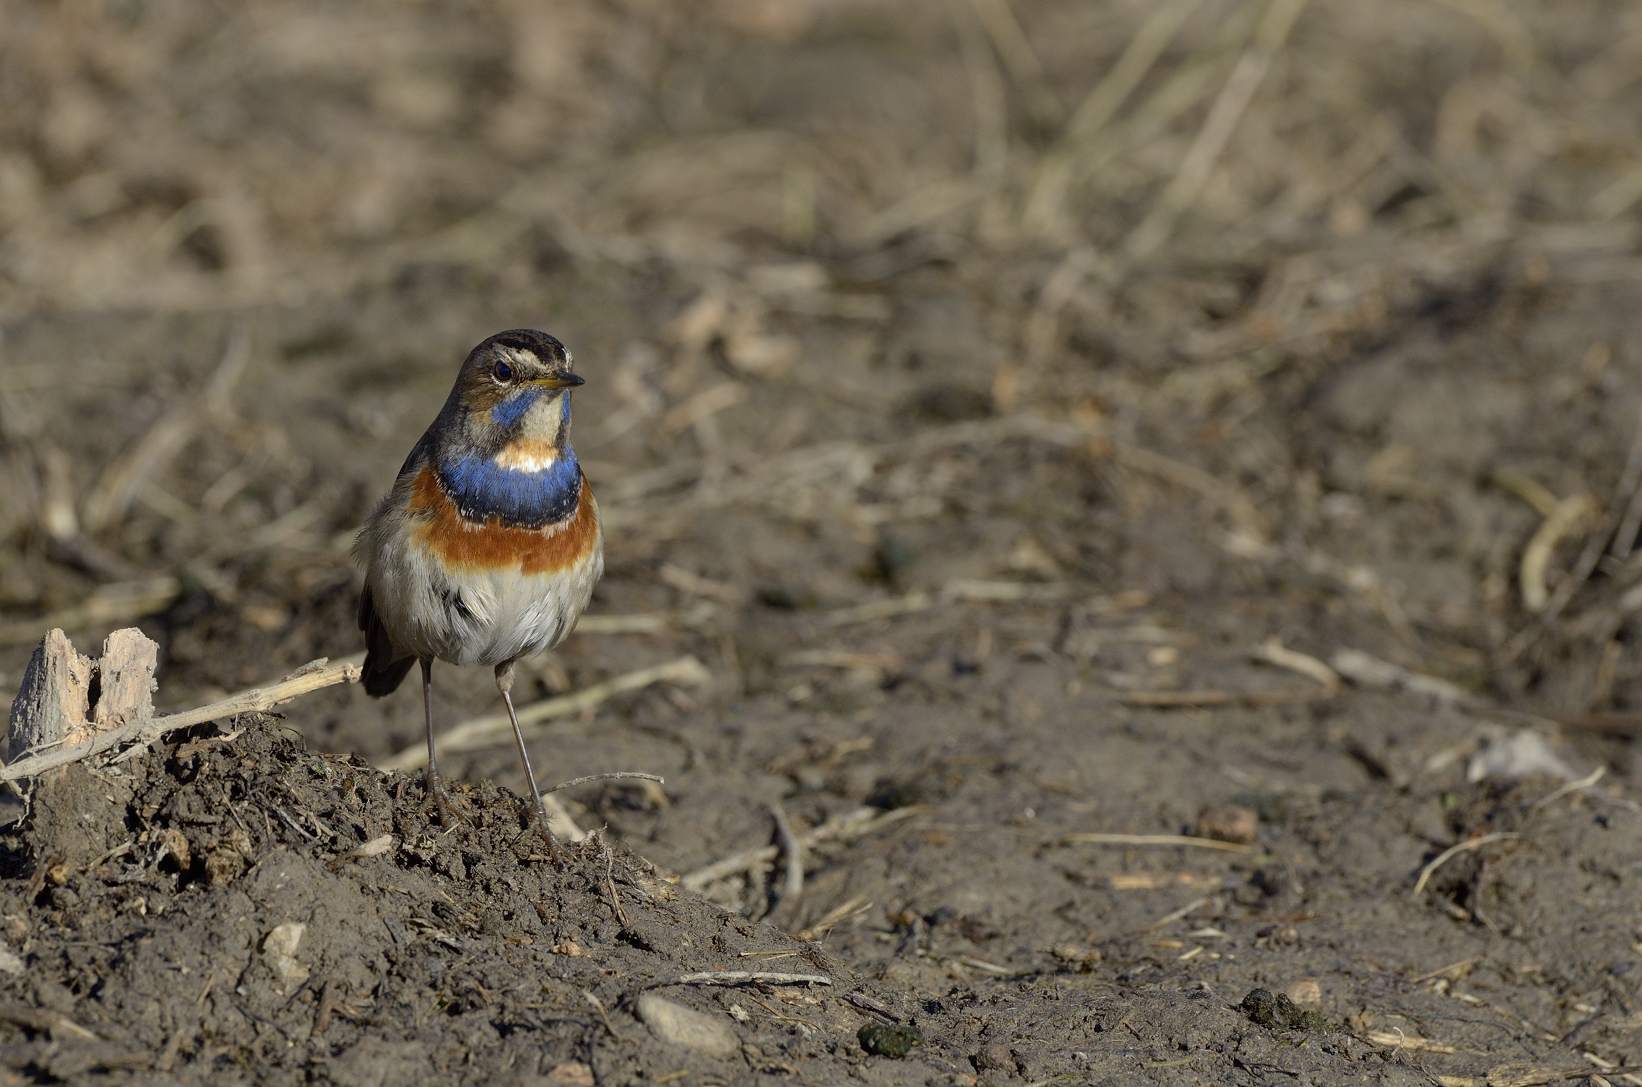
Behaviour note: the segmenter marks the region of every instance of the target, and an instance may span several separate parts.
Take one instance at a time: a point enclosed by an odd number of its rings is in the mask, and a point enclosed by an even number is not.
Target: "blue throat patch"
[[[500,467],[489,458],[473,455],[437,459],[435,466],[441,482],[465,519],[482,522],[493,516],[510,526],[539,528],[568,519],[576,512],[580,490],[580,468],[575,452],[566,444],[556,462],[541,471],[530,472]]]
[[[511,427],[518,423],[545,391],[539,387],[522,390],[496,404],[491,410],[491,417],[494,423],[503,427]]]
[[[525,389],[498,403],[491,410],[491,419],[499,426],[510,428],[518,423],[546,391],[538,387]],[[567,389],[562,392],[562,418],[564,425],[570,422],[571,394]]]

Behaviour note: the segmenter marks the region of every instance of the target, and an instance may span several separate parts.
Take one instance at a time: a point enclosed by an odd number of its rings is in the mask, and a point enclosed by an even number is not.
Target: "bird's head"
[[[474,348],[464,362],[446,407],[447,425],[459,433],[450,435],[472,449],[494,456],[515,448],[521,457],[545,460],[568,448],[571,389],[583,384],[583,378],[571,372],[572,355],[557,338],[537,330],[519,329],[496,333]]]

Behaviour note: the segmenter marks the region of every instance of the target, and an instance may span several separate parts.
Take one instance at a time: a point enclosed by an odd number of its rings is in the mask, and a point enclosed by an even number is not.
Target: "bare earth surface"
[[[667,784],[593,783],[560,794],[592,837],[555,863],[530,832],[508,737],[445,756],[466,822],[429,825],[418,775],[374,769],[420,741],[415,685],[379,702],[338,686],[266,715],[206,724],[123,763],[78,765],[35,785],[0,836],[0,1083],[951,1084],[1642,1084],[1642,710],[1638,286],[1642,281],[1642,11],[1627,3],[1059,2],[655,2],[193,6],[16,2],[0,40],[0,686],[9,695],[48,626],[92,651],[111,628],[137,624],[162,644],[159,706],[177,710],[359,648],[350,536],[440,402],[464,351],[497,328],[538,325],[567,341],[589,383],[576,397],[576,443],[608,522],[608,574],[578,635],[521,674],[522,703],[567,694],[685,657],[700,665],[543,722],[531,743],[545,782],[616,769],[660,773]],[[446,728],[499,709],[488,672],[437,669],[435,708]],[[716,877],[686,874],[776,840],[777,811],[804,842],[797,895],[782,854]],[[732,970],[820,976],[831,981],[724,986],[680,979]]]

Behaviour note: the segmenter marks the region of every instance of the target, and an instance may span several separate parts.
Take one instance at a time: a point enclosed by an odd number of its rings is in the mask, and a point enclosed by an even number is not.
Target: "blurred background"
[[[768,834],[762,800],[783,796],[806,823],[863,798],[945,804],[958,842],[1008,854],[1021,819],[1168,829],[1192,825],[1202,801],[1257,790],[1346,797],[1327,826],[1375,809],[1384,870],[1360,869],[1362,839],[1317,837],[1316,878],[1350,894],[1400,880],[1428,843],[1466,832],[1464,760],[1508,729],[1527,727],[1568,765],[1635,786],[1632,737],[1642,722],[1639,368],[1633,333],[1642,258],[1642,7],[1619,0],[1526,5],[1498,0],[972,0],[887,4],[865,0],[178,4],[9,0],[0,55],[0,689],[13,689],[36,639],[57,624],[85,647],[134,622],[162,641],[160,705],[175,708],[358,648],[350,537],[440,403],[465,351],[495,329],[536,325],[568,342],[589,385],[577,395],[576,444],[608,519],[608,575],[580,634],[530,669],[528,701],[690,654],[713,683],[627,694],[541,740],[544,778],[629,766],[668,774],[667,796],[616,786],[588,804],[647,856],[682,868]],[[313,745],[378,758],[418,742],[415,692],[377,703],[344,688],[287,709]],[[952,856],[926,840],[922,861],[867,859],[847,876],[883,904],[929,897]],[[444,670],[437,709],[446,723],[495,710],[489,677]],[[1106,889],[1049,926],[1099,927],[1134,903]],[[506,746],[452,756],[452,770],[517,783]],[[1410,676],[1442,681],[1412,703],[1330,684],[1407,688]],[[1007,929],[1023,915],[1001,898],[971,907]]]

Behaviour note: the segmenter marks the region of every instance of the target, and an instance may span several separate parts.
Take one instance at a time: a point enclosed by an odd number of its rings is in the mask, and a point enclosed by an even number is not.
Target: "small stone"
[[[264,959],[289,992],[307,980],[310,972],[308,967],[295,957],[305,933],[305,924],[298,922],[286,922],[272,929],[263,941],[262,950]]]
[[[0,939],[0,973],[15,975],[23,973],[25,966],[23,959],[4,941]]]
[[[574,1060],[568,1060],[555,1065],[547,1074],[545,1082],[554,1087],[593,1087],[595,1080],[589,1064]]]
[[[225,836],[211,845],[203,857],[202,866],[206,883],[211,886],[224,885],[231,882],[244,872],[249,863],[248,859],[254,850],[249,836],[243,829],[234,828]]]
[[[155,835],[159,858],[170,857],[179,871],[185,871],[191,866],[192,860],[191,847],[185,835],[175,828],[165,828]]]
[[[1064,965],[1079,972],[1089,972],[1094,966],[1102,961],[1102,954],[1099,949],[1078,944],[1060,944],[1051,948],[1051,954]]]
[[[728,1057],[739,1051],[740,1043],[732,1029],[716,1017],[690,1008],[652,992],[645,992],[638,998],[637,1015],[658,1039],[713,1056]]]
[[[1249,844],[1255,841],[1258,833],[1259,817],[1253,809],[1239,805],[1208,806],[1200,813],[1197,823],[1197,834],[1202,837],[1238,844]]]
[[[1290,984],[1286,991],[1286,995],[1297,1005],[1302,1007],[1319,1008],[1322,1003],[1322,993],[1319,981],[1314,978],[1301,978]]]
[[[994,1043],[984,1047],[970,1059],[978,1072],[1007,1072],[1013,1074],[1016,1070],[1015,1059],[1009,1047],[1002,1043]]]
[[[857,1037],[865,1053],[896,1059],[901,1059],[907,1056],[911,1049],[923,1041],[921,1034],[911,1026],[871,1023],[860,1028]]]
[[[230,883],[244,871],[247,863],[245,857],[236,849],[221,847],[211,849],[206,855],[203,864],[205,882],[212,887]]]
[[[1480,751],[1471,757],[1467,765],[1466,776],[1468,782],[1475,783],[1487,780],[1515,780],[1539,776],[1568,782],[1581,776],[1557,754],[1545,736],[1529,730],[1520,730],[1507,737],[1490,739]]]

